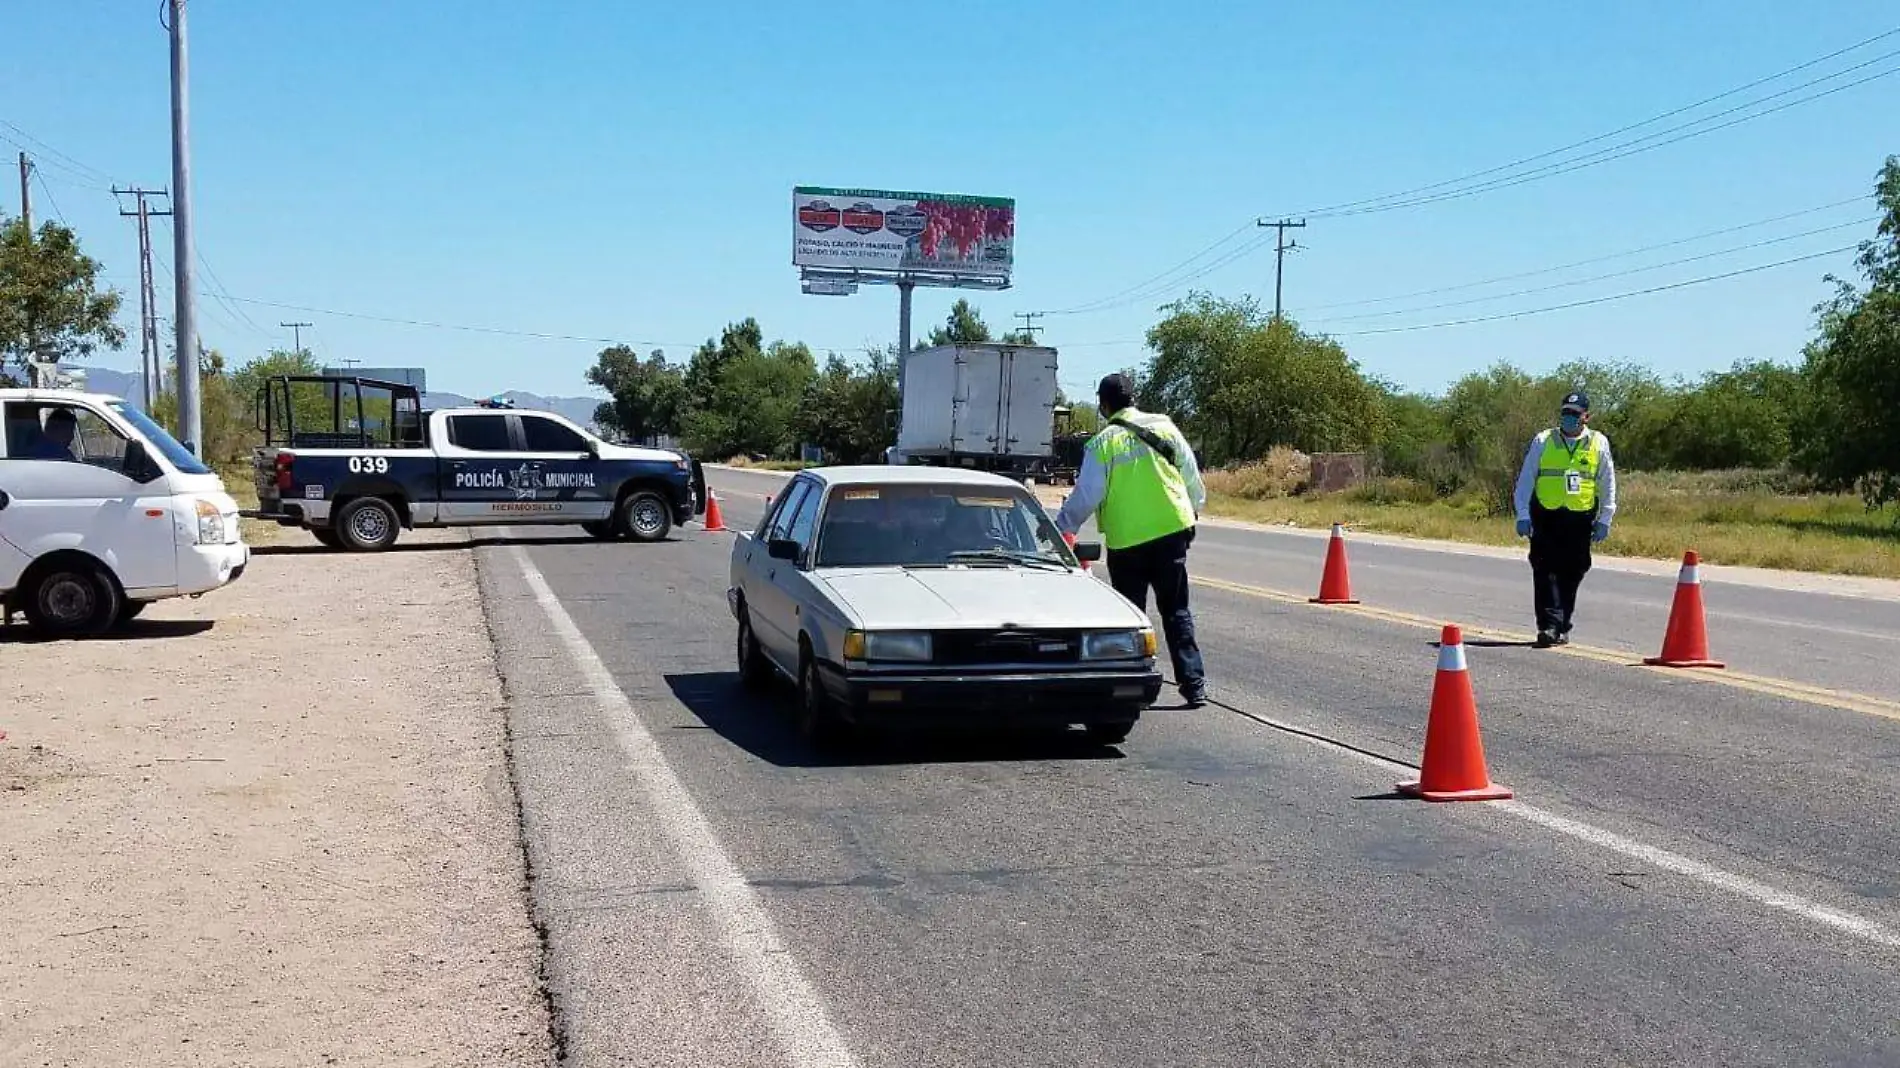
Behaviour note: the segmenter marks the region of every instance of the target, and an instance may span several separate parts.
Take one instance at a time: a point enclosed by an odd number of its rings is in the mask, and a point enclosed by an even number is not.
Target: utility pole
[[[33,165],[23,149],[18,156],[22,219],[25,225],[29,244],[32,237],[31,204],[29,178]]]
[[[188,93],[187,0],[166,0],[170,46],[172,140],[175,319],[179,437],[188,450],[202,456],[202,429],[193,282],[195,256],[191,216]]]
[[[304,352],[301,342],[301,329],[314,326],[308,322],[280,322],[280,327],[293,329],[295,339],[295,352],[300,355]]]
[[[160,210],[150,208],[148,197],[169,195],[163,190],[150,190],[136,187],[125,189],[113,186],[114,196],[129,195],[136,197],[135,211],[120,207],[120,216],[136,216],[138,226],[140,267],[141,377],[143,381],[144,411],[151,412],[161,387],[162,377],[162,356],[159,342],[149,223],[150,217],[171,215],[170,209]]]
[[[1037,332],[1044,328],[1033,325],[1034,320],[1043,316],[1044,312],[1027,312],[1025,313],[1017,313],[1016,317],[1024,320],[1023,332],[1028,334],[1033,344]]]
[[[1277,230],[1276,247],[1275,294],[1274,319],[1279,320],[1282,316],[1282,287],[1284,255],[1287,251],[1298,248],[1297,241],[1289,245],[1284,235],[1288,228],[1303,228],[1307,225],[1304,219],[1296,223],[1282,219],[1276,222],[1270,223],[1264,220],[1256,220],[1259,227],[1272,227]]]

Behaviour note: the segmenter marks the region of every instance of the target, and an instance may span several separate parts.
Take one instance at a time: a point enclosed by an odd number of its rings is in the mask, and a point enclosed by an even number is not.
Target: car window
[[[774,515],[767,537],[773,540],[788,538],[792,520],[795,518],[797,511],[811,491],[811,483],[806,480],[794,483],[781,500],[781,505]]]
[[[513,451],[505,415],[459,415],[448,418],[450,442],[460,448],[473,451],[496,452]]]
[[[815,487],[802,498],[792,516],[786,537],[799,545],[802,551],[810,546],[822,494]]]
[[[819,532],[815,567],[895,566],[944,566],[969,560],[971,554],[996,553],[1026,554],[1068,563],[1074,560],[1057,530],[1037,503],[1020,490],[988,485],[925,484],[921,485],[843,486],[834,489]]]
[[[527,450],[535,452],[554,452],[575,453],[587,451],[587,440],[574,430],[552,419],[538,416],[522,415],[521,420]]]
[[[8,404],[6,412],[7,457],[11,459],[83,463],[122,472],[128,440],[98,414],[84,407],[55,403],[15,403]]]

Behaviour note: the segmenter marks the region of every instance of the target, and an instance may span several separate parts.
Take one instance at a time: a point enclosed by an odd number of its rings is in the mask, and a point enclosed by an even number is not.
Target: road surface
[[[1418,610],[1509,628],[1510,605],[1488,606],[1478,591],[1510,574],[1467,562],[1475,582],[1453,606],[1430,605],[1400,568],[1462,590],[1458,565],[1355,552],[1355,592],[1383,613],[1316,608],[1285,592],[1317,581],[1313,540],[1253,547],[1245,533],[1210,533],[1196,547],[1196,568],[1221,582],[1194,591],[1203,643],[1220,705],[1151,711],[1123,747],[1016,742],[874,748],[867,756],[823,759],[793,738],[783,703],[739,692],[724,592],[731,538],[691,526],[664,545],[599,544],[557,530],[483,535],[477,557],[507,691],[516,783],[566,1053],[579,1064],[864,1065],[1900,1065],[1900,723],[1870,702],[1895,693],[1889,660],[1857,665],[1843,643],[1881,638],[1829,637],[1829,670],[1787,671],[1807,663],[1767,637],[1776,612],[1840,624],[1838,605],[1758,591],[1767,622],[1737,621],[1718,632],[1721,654],[1763,679],[1787,678],[1794,691],[1696,681],[1682,674],[1637,669],[1590,655],[1473,645],[1469,651],[1493,777],[1515,788],[1517,801],[1498,805],[1422,805],[1390,793],[1419,755],[1434,663],[1433,632],[1402,613]],[[1585,625],[1646,645],[1645,621],[1625,618],[1616,580],[1597,582]],[[749,529],[761,514],[757,477],[713,472],[727,524]],[[1878,635],[1891,608],[1867,603],[1854,627]],[[1801,686],[1854,686],[1859,696],[1802,697]],[[1633,584],[1631,614],[1651,584]]]

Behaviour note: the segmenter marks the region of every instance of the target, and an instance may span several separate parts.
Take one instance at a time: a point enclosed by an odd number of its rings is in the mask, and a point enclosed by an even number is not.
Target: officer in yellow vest
[[[1206,704],[1206,681],[1189,605],[1187,555],[1206,496],[1193,449],[1169,417],[1140,411],[1133,405],[1133,383],[1123,374],[1105,376],[1098,386],[1098,407],[1108,424],[1088,441],[1075,487],[1055,519],[1061,532],[1073,535],[1093,516],[1102,535],[1111,585],[1138,608],[1146,611],[1148,588],[1153,587],[1178,686],[1185,704],[1192,709]]]
[[[1517,535],[1530,538],[1529,560],[1533,573],[1538,648],[1568,644],[1579,585],[1591,566],[1591,545],[1607,538],[1616,508],[1615,470],[1608,437],[1588,427],[1590,403],[1587,395],[1580,391],[1567,394],[1561,403],[1559,428],[1543,430],[1533,439],[1523,461],[1514,493]]]

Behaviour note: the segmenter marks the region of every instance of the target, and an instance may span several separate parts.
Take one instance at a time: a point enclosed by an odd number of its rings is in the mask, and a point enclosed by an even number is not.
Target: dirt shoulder
[[[238,584],[200,600],[159,602],[121,639],[43,644],[0,638],[0,940],[0,1065],[542,1065],[550,1059],[536,935],[527,916],[517,822],[505,758],[501,691],[470,557],[457,531],[407,534],[404,551],[373,555],[306,552],[303,538],[275,539]]]

